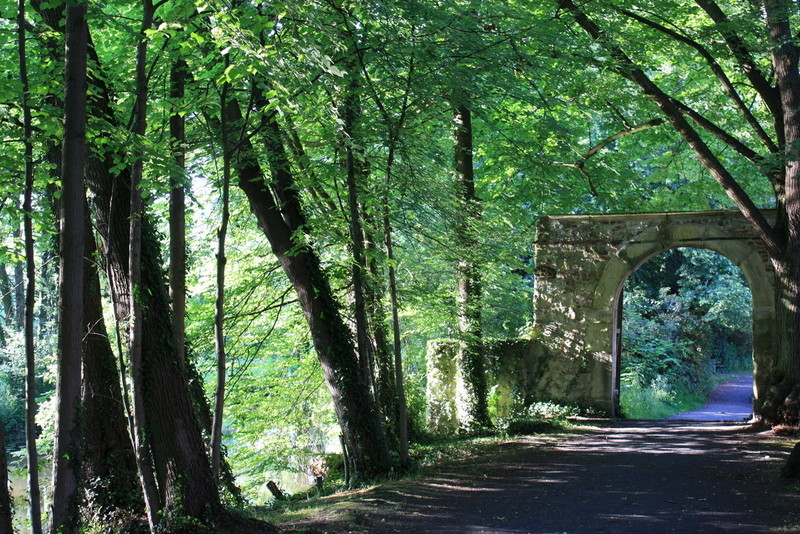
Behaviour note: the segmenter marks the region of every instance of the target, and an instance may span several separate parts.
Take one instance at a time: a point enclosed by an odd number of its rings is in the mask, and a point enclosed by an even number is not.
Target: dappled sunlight
[[[447,464],[426,479],[417,482],[399,481],[368,493],[355,507],[358,518],[370,525],[369,532],[424,532],[436,524],[436,532],[541,532],[566,531],[575,532],[602,531],[668,531],[689,532],[727,530],[750,533],[775,531],[763,521],[777,505],[781,510],[800,509],[800,496],[787,492],[773,481],[786,451],[777,448],[769,435],[756,433],[744,424],[688,423],[673,421],[623,421],[590,428],[584,432],[525,437],[501,445],[502,452],[460,459]]]

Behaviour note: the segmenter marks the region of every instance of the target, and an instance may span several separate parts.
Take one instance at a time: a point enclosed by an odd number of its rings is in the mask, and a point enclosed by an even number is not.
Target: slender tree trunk
[[[131,175],[129,257],[128,269],[131,290],[129,294],[129,308],[130,312],[128,337],[133,415],[132,420],[133,427],[131,433],[138,472],[143,492],[150,532],[156,534],[161,518],[161,505],[151,463],[149,441],[146,432],[145,392],[143,374],[142,340],[143,336],[143,311],[140,290],[142,286],[141,260],[143,206],[141,188],[144,161],[142,154],[135,154]],[[136,102],[134,134],[143,138],[146,133],[146,120],[148,91],[147,68],[147,41],[146,32],[151,28],[154,12],[153,4],[148,0],[143,1],[143,11],[142,28],[137,45],[136,64]]]
[[[372,347],[370,341],[365,294],[367,272],[364,250],[364,235],[359,207],[358,187],[359,170],[361,162],[357,161],[355,145],[356,139],[355,129],[360,113],[358,98],[356,94],[357,84],[353,79],[347,87],[344,102],[340,108],[339,114],[343,124],[344,143],[347,173],[346,178],[348,197],[350,244],[353,258],[351,270],[356,343],[359,360],[364,380],[370,387],[378,401],[375,383]]]
[[[63,145],[60,241],[59,344],[58,374],[56,395],[58,406],[54,448],[52,504],[50,521],[52,534],[67,534],[79,531],[79,483],[81,471],[81,425],[78,412],[80,403],[82,342],[84,332],[83,321],[83,252],[84,236],[83,231],[85,198],[84,177],[86,150],[85,128],[86,122],[86,65],[88,38],[86,20],[87,4],[79,1],[67,5],[66,26],[66,85],[64,101],[65,132]]]
[[[391,142],[387,159],[386,182],[386,190],[384,194],[382,212],[384,241],[387,257],[391,319],[393,339],[393,350],[395,377],[396,398],[398,409],[397,428],[401,466],[407,467],[409,462],[408,439],[408,418],[407,403],[405,398],[401,332],[399,317],[399,305],[393,243],[393,231],[391,222],[388,196],[392,182],[392,172],[394,161],[394,141]]]
[[[172,306],[172,320],[178,358],[180,362],[186,361],[185,346],[186,284],[186,238],[185,171],[185,119],[180,109],[174,109],[170,116],[170,135],[173,158],[176,170],[171,177],[171,185],[169,201],[169,283]],[[183,59],[179,59],[173,65],[170,72],[170,97],[176,106],[182,105],[184,97],[187,65]]]
[[[484,364],[481,311],[481,277],[477,262],[478,244],[475,236],[476,226],[480,218],[480,205],[475,190],[472,149],[472,131],[471,110],[465,105],[457,105],[454,111],[455,135],[455,168],[457,180],[459,219],[456,233],[462,256],[458,261],[457,274],[458,291],[457,304],[459,327],[463,340],[461,355],[464,377],[464,398],[458,402],[464,413],[460,414],[461,424],[468,430],[478,429],[491,426],[488,414],[486,382]]]
[[[381,255],[374,238],[372,230],[374,222],[367,209],[361,206],[360,211],[364,226],[364,249],[367,266],[367,276],[365,280],[364,291],[369,329],[371,334],[374,365],[376,374],[375,381],[378,404],[383,416],[385,430],[390,448],[402,456],[398,427],[399,405],[397,399],[395,361],[389,345],[387,329],[388,321],[384,301],[386,291],[383,282],[383,275],[379,259]]]
[[[211,465],[215,477],[220,477],[222,427],[226,381],[227,364],[224,328],[225,298],[225,268],[227,260],[225,250],[229,219],[229,193],[231,168],[232,147],[231,132],[224,113],[221,118],[222,127],[223,163],[222,192],[222,213],[220,225],[218,232],[218,249],[216,257],[216,286],[215,317],[214,325],[215,331],[215,348],[217,356],[217,380],[211,442]],[[227,104],[228,84],[222,88],[222,97],[221,104],[223,110]]]
[[[0,421],[0,534],[14,534],[12,523],[12,516],[13,510],[9,491],[8,468],[4,425]]]
[[[26,282],[26,262],[18,261],[14,263],[14,322],[15,330],[20,331],[24,329],[26,296],[25,292]],[[12,233],[13,237],[18,240],[22,237],[22,233],[19,227],[15,227]]]
[[[4,323],[7,327],[13,326],[15,321],[14,314],[13,289],[11,281],[8,275],[7,266],[4,264],[0,264],[0,302],[2,302],[2,308]]]
[[[27,69],[25,14],[25,1],[20,0],[18,6],[18,44],[20,71],[22,88],[23,129],[25,169],[25,182],[23,206],[24,216],[25,252],[25,270],[26,276],[24,314],[24,328],[26,371],[25,386],[26,418],[26,445],[28,476],[29,516],[32,534],[42,533],[40,486],[38,472],[38,454],[36,442],[36,423],[35,419],[37,410],[36,385],[34,315],[36,282],[34,241],[32,221],[32,202],[34,177],[32,118],[29,99],[30,93]],[[18,299],[17,306],[22,310],[22,302]],[[5,448],[1,451],[5,458]],[[18,287],[22,288],[21,279]]]

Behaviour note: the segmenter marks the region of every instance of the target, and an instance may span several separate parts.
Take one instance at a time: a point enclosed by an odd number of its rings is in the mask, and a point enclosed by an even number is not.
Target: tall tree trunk
[[[101,524],[108,528],[124,529],[127,523],[140,517],[144,508],[128,427],[115,356],[112,350],[103,315],[99,274],[96,262],[97,250],[89,216],[88,203],[85,207],[84,232],[84,323],[87,328],[83,340],[83,351],[82,414],[84,422],[83,489],[84,496],[82,516],[84,524]]]
[[[365,290],[367,272],[364,248],[364,235],[359,207],[359,189],[358,180],[361,176],[361,167],[364,161],[359,161],[356,154],[356,126],[360,116],[360,106],[357,94],[357,82],[352,78],[345,91],[344,100],[338,111],[343,125],[344,145],[346,157],[346,181],[348,196],[348,206],[350,241],[349,243],[353,258],[351,270],[356,346],[362,373],[364,380],[372,390],[377,402],[378,398],[375,386],[373,355],[368,326]]]
[[[184,99],[187,64],[183,59],[178,59],[172,66],[170,73],[170,97],[175,107],[170,114],[170,132],[171,148],[174,160],[175,170],[170,178],[169,215],[169,289],[172,306],[172,318],[178,361],[182,362],[186,360],[185,347],[186,285],[186,215],[185,192],[186,168],[185,147],[185,120],[181,108]]]
[[[357,73],[357,54],[353,49],[349,57],[351,74],[339,112],[342,121],[346,159],[350,245],[353,257],[351,273],[353,290],[355,330],[359,359],[364,377],[372,389],[379,409],[383,417],[387,441],[393,450],[399,450],[397,427],[397,404],[395,398],[395,377],[393,361],[389,352],[385,327],[386,318],[381,299],[377,249],[371,235],[368,211],[364,206],[367,201],[365,193],[369,170],[359,139],[358,129],[362,114],[359,92],[359,77]],[[356,46],[353,35],[348,31],[349,40]]]
[[[4,425],[0,421],[0,534],[14,534],[12,523],[12,516],[13,510],[9,491],[8,468],[6,448],[5,431]]]
[[[359,210],[363,221],[365,258],[367,266],[367,275],[365,279],[364,291],[369,329],[371,336],[374,365],[376,374],[375,381],[378,404],[383,416],[385,430],[390,448],[402,456],[398,424],[399,412],[399,404],[397,399],[395,361],[389,345],[387,329],[388,321],[384,301],[386,291],[383,282],[383,274],[379,260],[381,256],[372,230],[375,222],[369,214],[369,210],[362,206]]]
[[[458,405],[464,410],[459,416],[461,425],[467,430],[474,430],[492,426],[488,414],[487,396],[483,348],[481,310],[481,277],[477,262],[478,246],[475,234],[480,215],[479,201],[475,193],[473,162],[471,111],[467,105],[459,104],[454,109],[455,137],[455,165],[458,208],[457,238],[462,256],[458,261],[457,272],[457,282],[458,286],[457,307],[459,326],[463,340],[461,352],[464,391]]]
[[[268,148],[267,158],[269,162],[275,195],[270,189],[261,170],[255,150],[247,136],[243,136],[233,162],[240,188],[245,192],[259,226],[270,242],[272,249],[294,287],[310,329],[319,360],[332,397],[356,479],[365,479],[387,473],[391,467],[389,453],[379,414],[362,374],[353,342],[317,256],[309,245],[294,240],[303,231],[296,223],[303,220],[293,183],[289,163],[281,143],[280,127],[273,116],[264,117]],[[243,117],[237,103],[232,101],[225,108],[228,124],[243,125]],[[280,208],[275,198],[280,199]]]
[[[34,325],[35,289],[36,276],[34,257],[35,253],[32,220],[33,207],[32,203],[34,176],[32,118],[30,102],[30,89],[27,70],[25,15],[25,0],[18,0],[18,45],[20,74],[22,89],[23,129],[25,169],[25,181],[23,207],[24,214],[25,258],[26,283],[25,288],[24,327],[26,374],[25,383],[26,425],[26,448],[28,473],[29,517],[32,534],[42,533],[40,486],[38,472],[38,454],[36,442],[36,423],[35,419],[37,410]],[[17,306],[22,310],[22,302],[18,299]],[[5,448],[1,451],[5,459]],[[18,287],[22,288],[21,279]]]
[[[88,36],[86,21],[87,6],[85,2],[78,1],[67,6],[66,23],[66,82],[64,102],[64,117],[65,129],[62,160],[62,181],[60,234],[59,341],[58,373],[56,394],[57,404],[57,418],[54,448],[52,504],[50,521],[52,534],[66,534],[78,532],[79,483],[81,471],[81,426],[78,413],[81,390],[81,367],[83,328],[83,261],[84,237],[83,230],[85,195],[84,191],[86,105],[87,92],[86,73]]]
[[[407,467],[409,462],[408,423],[408,413],[404,385],[401,332],[399,317],[399,305],[393,241],[393,231],[391,223],[389,201],[388,195],[392,184],[392,171],[394,163],[395,145],[392,137],[387,157],[386,178],[386,189],[383,200],[382,215],[384,241],[387,257],[391,319],[392,329],[396,400],[398,409],[397,428],[401,466]]]
[[[161,518],[161,504],[151,462],[149,440],[146,430],[147,426],[145,407],[144,368],[142,352],[143,322],[142,298],[139,290],[142,286],[142,267],[141,256],[143,205],[141,188],[144,162],[143,154],[135,153],[132,167],[130,192],[130,210],[128,270],[130,283],[129,300],[128,350],[129,354],[131,381],[132,423],[131,433],[138,474],[143,492],[149,527],[152,534],[156,534]],[[146,133],[146,120],[148,93],[147,60],[147,39],[146,32],[151,28],[154,14],[154,8],[151,0],[143,0],[142,28],[136,47],[136,67],[135,124],[133,133],[143,139]]]
[[[223,165],[222,188],[222,212],[218,236],[218,248],[216,258],[216,287],[215,318],[214,322],[217,378],[211,440],[211,463],[214,476],[219,478],[220,474],[222,430],[227,367],[226,348],[224,330],[225,296],[225,269],[227,260],[225,250],[229,219],[229,194],[233,140],[231,138],[231,132],[224,113],[221,118],[222,127]],[[222,89],[221,100],[221,109],[225,110],[229,86],[226,83]]]
[[[786,264],[779,269],[784,292],[783,302],[787,309],[788,345],[786,371],[794,386],[800,385],[800,180],[800,87],[800,72],[798,68],[798,48],[794,43],[790,25],[790,13],[797,11],[792,2],[784,0],[765,0],[764,4],[770,41],[773,45],[772,62],[779,91],[783,118],[785,182],[786,244]]]

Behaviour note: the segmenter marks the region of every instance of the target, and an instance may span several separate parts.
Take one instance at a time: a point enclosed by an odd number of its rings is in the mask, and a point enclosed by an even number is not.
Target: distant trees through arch
[[[620,301],[621,311],[619,355],[616,362],[618,383],[620,415],[632,418],[664,418],[681,411],[690,410],[701,406],[708,394],[726,373],[753,373],[752,295],[742,271],[723,255],[707,249],[681,247],[670,249],[647,260],[625,280]]]

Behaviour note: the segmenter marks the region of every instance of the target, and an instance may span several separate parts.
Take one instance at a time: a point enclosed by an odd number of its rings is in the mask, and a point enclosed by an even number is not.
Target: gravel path
[[[712,393],[707,404],[703,407],[697,410],[676,414],[669,418],[673,420],[696,421],[746,421],[752,417],[753,381],[751,374],[742,374],[740,375],[732,375],[732,380],[718,386]]]
[[[678,421],[637,421],[614,423],[582,433],[522,439],[507,443],[488,454],[448,463],[423,474],[419,480],[404,480],[385,484],[341,502],[331,503],[311,519],[289,525],[290,531],[340,533],[620,533],[735,533],[800,532],[800,498],[796,485],[778,479],[778,472],[789,447],[776,445],[773,435],[753,433],[746,426],[703,422],[689,424]]]
[[[684,420],[602,422],[579,433],[529,437],[507,442],[482,454],[434,467],[416,478],[392,482],[346,498],[334,498],[312,518],[283,526],[289,530],[302,532],[423,533],[719,533],[800,532],[800,495],[797,484],[778,479],[778,473],[792,445],[790,441],[781,443],[771,432],[757,433],[744,423],[694,422]],[[733,404],[716,397],[711,406],[689,417],[731,417],[741,420],[749,415],[749,409],[732,409]],[[738,381],[718,393],[733,392],[742,399],[746,384]]]

